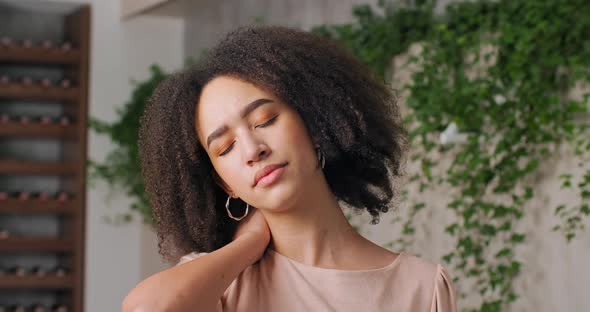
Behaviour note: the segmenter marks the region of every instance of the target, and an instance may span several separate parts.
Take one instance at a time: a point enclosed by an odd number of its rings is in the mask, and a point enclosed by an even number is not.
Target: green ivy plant
[[[103,162],[98,162],[89,158],[87,162],[89,184],[94,185],[99,179],[105,182],[113,189],[122,190],[132,199],[131,210],[139,213],[145,223],[151,224],[152,218],[148,200],[144,190],[144,184],[141,176],[138,149],[138,138],[139,120],[144,109],[145,105],[158,83],[168,76],[158,65],[151,65],[150,70],[150,77],[143,81],[132,81],[134,88],[131,98],[122,109],[117,109],[117,120],[112,123],[106,122],[93,117],[89,118],[89,128],[101,135],[107,135],[115,146]],[[125,222],[130,221],[133,217],[133,213],[125,213],[116,216],[115,221],[108,217],[106,221]]]
[[[411,177],[411,183],[418,183],[420,192],[438,185],[449,185],[452,189],[447,207],[454,212],[455,220],[446,227],[446,232],[455,238],[456,246],[442,258],[461,273],[455,280],[468,279],[475,283],[482,302],[480,306],[468,308],[472,311],[501,311],[518,298],[513,288],[513,282],[520,272],[522,264],[515,256],[515,247],[526,242],[526,235],[516,230],[519,220],[526,217],[525,205],[535,194],[534,185],[527,179],[538,170],[539,164],[558,152],[561,143],[568,143],[573,147],[580,169],[588,159],[590,148],[587,117],[590,94],[586,93],[579,99],[571,99],[567,94],[577,83],[590,83],[590,1],[569,1],[505,0],[455,2],[447,7],[444,16],[434,16],[434,1],[406,1],[404,6],[395,6],[379,1],[380,13],[376,13],[367,5],[354,8],[355,22],[343,25],[317,27],[313,31],[341,41],[386,80],[391,59],[406,50],[410,44],[419,43],[422,48],[420,54],[409,59],[419,67],[406,87],[409,92],[406,102],[411,111],[407,118],[412,146],[411,160],[420,162],[421,172]],[[562,188],[576,188],[580,196],[579,204],[571,206],[563,204],[554,209],[559,221],[553,230],[562,232],[569,242],[584,226],[584,217],[590,215],[590,171],[586,171],[581,180],[573,181],[573,173],[564,173]],[[425,202],[414,202],[403,223],[402,236],[389,245],[404,248],[411,244],[414,232],[413,217],[429,204]],[[452,122],[468,137],[464,144],[441,145],[438,137]],[[443,154],[454,155],[451,165],[445,168],[438,162]],[[493,63],[482,70],[480,65],[493,59]]]
[[[434,14],[435,1],[406,0],[396,6],[380,0],[376,11],[367,5],[353,7],[354,22],[348,24],[319,26],[312,29],[316,33],[339,40],[383,79],[389,83],[391,59],[406,52],[409,46],[418,42],[423,49],[409,60],[419,66],[407,87],[408,97],[404,100],[411,111],[406,117],[412,144],[411,159],[420,163],[421,172],[410,177],[410,183],[416,183],[420,192],[443,184],[452,188],[447,206],[456,217],[446,228],[446,233],[454,238],[455,246],[442,259],[462,274],[455,277],[455,282],[475,282],[478,292],[468,294],[481,296],[481,305],[465,309],[472,311],[501,311],[518,298],[513,288],[514,279],[520,274],[522,263],[515,256],[516,247],[527,242],[525,234],[515,230],[520,221],[527,216],[526,205],[535,195],[535,186],[529,179],[539,168],[539,164],[557,154],[559,146],[565,143],[572,146],[581,168],[590,157],[588,113],[589,92],[574,100],[567,94],[577,84],[590,82],[590,2],[583,0],[558,1],[514,0],[453,2],[442,15]],[[136,83],[131,99],[118,113],[119,119],[111,124],[91,118],[89,127],[99,134],[108,135],[117,146],[102,163],[89,160],[89,174],[91,181],[102,179],[114,188],[125,190],[135,201],[131,207],[151,224],[151,213],[141,180],[137,150],[137,133],[140,116],[146,101],[158,83],[168,75],[154,65],[147,80]],[[558,221],[553,230],[561,232],[569,243],[582,229],[590,213],[590,170],[580,176],[569,171],[561,174],[562,187],[579,193],[579,203],[575,205],[558,205],[554,211]],[[396,216],[403,225],[400,238],[386,244],[402,250],[412,244],[415,231],[414,218],[430,204],[418,201],[412,203],[406,216]],[[460,132],[469,134],[463,144],[440,144],[438,137],[451,124],[456,124]],[[445,154],[452,157],[451,166],[444,167],[438,162]],[[480,65],[491,60],[483,70]],[[406,191],[400,200],[409,198]],[[132,214],[125,214],[124,219],[129,220]]]

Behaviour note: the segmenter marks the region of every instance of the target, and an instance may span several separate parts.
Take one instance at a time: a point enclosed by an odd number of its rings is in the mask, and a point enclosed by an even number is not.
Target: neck
[[[314,266],[332,267],[340,265],[354,258],[355,252],[370,243],[354,230],[354,228],[350,225],[336,199],[322,177],[320,185],[311,185],[305,193],[279,212],[267,210],[263,212],[267,221],[272,237],[269,246],[272,250],[299,262]]]

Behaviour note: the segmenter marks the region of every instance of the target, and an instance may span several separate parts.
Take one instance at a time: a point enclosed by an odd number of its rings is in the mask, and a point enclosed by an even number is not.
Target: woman
[[[447,272],[443,267],[407,254],[391,252],[361,237],[347,221],[340,204],[359,211],[366,210],[373,216],[373,223],[379,222],[379,214],[387,212],[396,191],[391,179],[400,175],[407,146],[407,137],[393,93],[336,42],[306,32],[278,26],[241,27],[230,33],[197,65],[173,76],[159,85],[147,107],[141,122],[140,147],[143,174],[158,231],[160,254],[178,265],[145,279],[129,293],[122,306],[126,311],[455,311],[455,295]]]

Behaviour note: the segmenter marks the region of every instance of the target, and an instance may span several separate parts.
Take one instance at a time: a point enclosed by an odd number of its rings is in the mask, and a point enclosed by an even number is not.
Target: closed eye
[[[257,126],[258,127],[265,127],[272,124],[273,122],[274,124],[274,122],[278,116],[279,115],[277,115],[266,122],[262,124]]]
[[[220,154],[218,155],[221,156],[222,156],[228,153],[232,148],[235,142],[235,140],[231,145]]]
[[[261,127],[266,127],[274,123],[275,122],[278,115],[277,115],[266,122],[257,126],[256,127],[256,128]],[[229,147],[222,152],[222,153],[218,155],[221,156],[225,155],[231,151],[235,142],[233,142]]]

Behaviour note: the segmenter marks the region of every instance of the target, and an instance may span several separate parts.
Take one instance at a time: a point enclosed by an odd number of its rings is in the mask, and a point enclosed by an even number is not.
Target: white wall
[[[120,17],[120,0],[87,0],[77,1],[67,0],[72,3],[88,3],[92,5],[90,87],[89,115],[112,122],[116,117],[115,109],[122,106],[130,97],[131,91],[130,79],[144,79],[148,77],[148,67],[153,63],[158,63],[168,70],[179,69],[184,61],[183,44],[184,23],[181,19],[143,16],[124,21]],[[105,185],[99,183],[96,187],[87,189],[85,304],[85,311],[90,312],[119,311],[122,300],[126,294],[146,273],[141,267],[143,250],[140,243],[145,229],[137,222],[122,226],[115,226],[104,222],[103,217],[127,210],[131,201],[123,195],[115,194],[109,198],[108,189]],[[89,132],[88,155],[95,160],[103,160],[112,147],[108,138],[96,136]]]
[[[377,1],[357,0],[244,0],[240,1],[226,0],[215,1],[205,0],[203,1],[188,1],[186,13],[185,55],[198,56],[203,48],[208,48],[221,39],[224,34],[239,26],[250,24],[254,19],[263,18],[263,24],[268,24],[298,27],[308,30],[313,26],[321,24],[344,23],[352,20],[352,5],[370,4],[375,8]]]
[[[202,0],[198,1],[188,0],[175,0],[184,1],[186,22],[185,43],[185,55],[198,56],[203,48],[209,48],[227,32],[239,26],[249,24],[254,20],[262,18],[263,24],[269,24],[296,27],[308,30],[317,25],[349,23],[353,20],[352,10],[353,6],[367,4],[374,8],[376,12],[382,12],[377,6],[378,0],[242,0],[238,1],[232,0]],[[456,0],[437,0],[437,11],[442,11],[447,4]],[[401,0],[392,0],[401,2]]]

